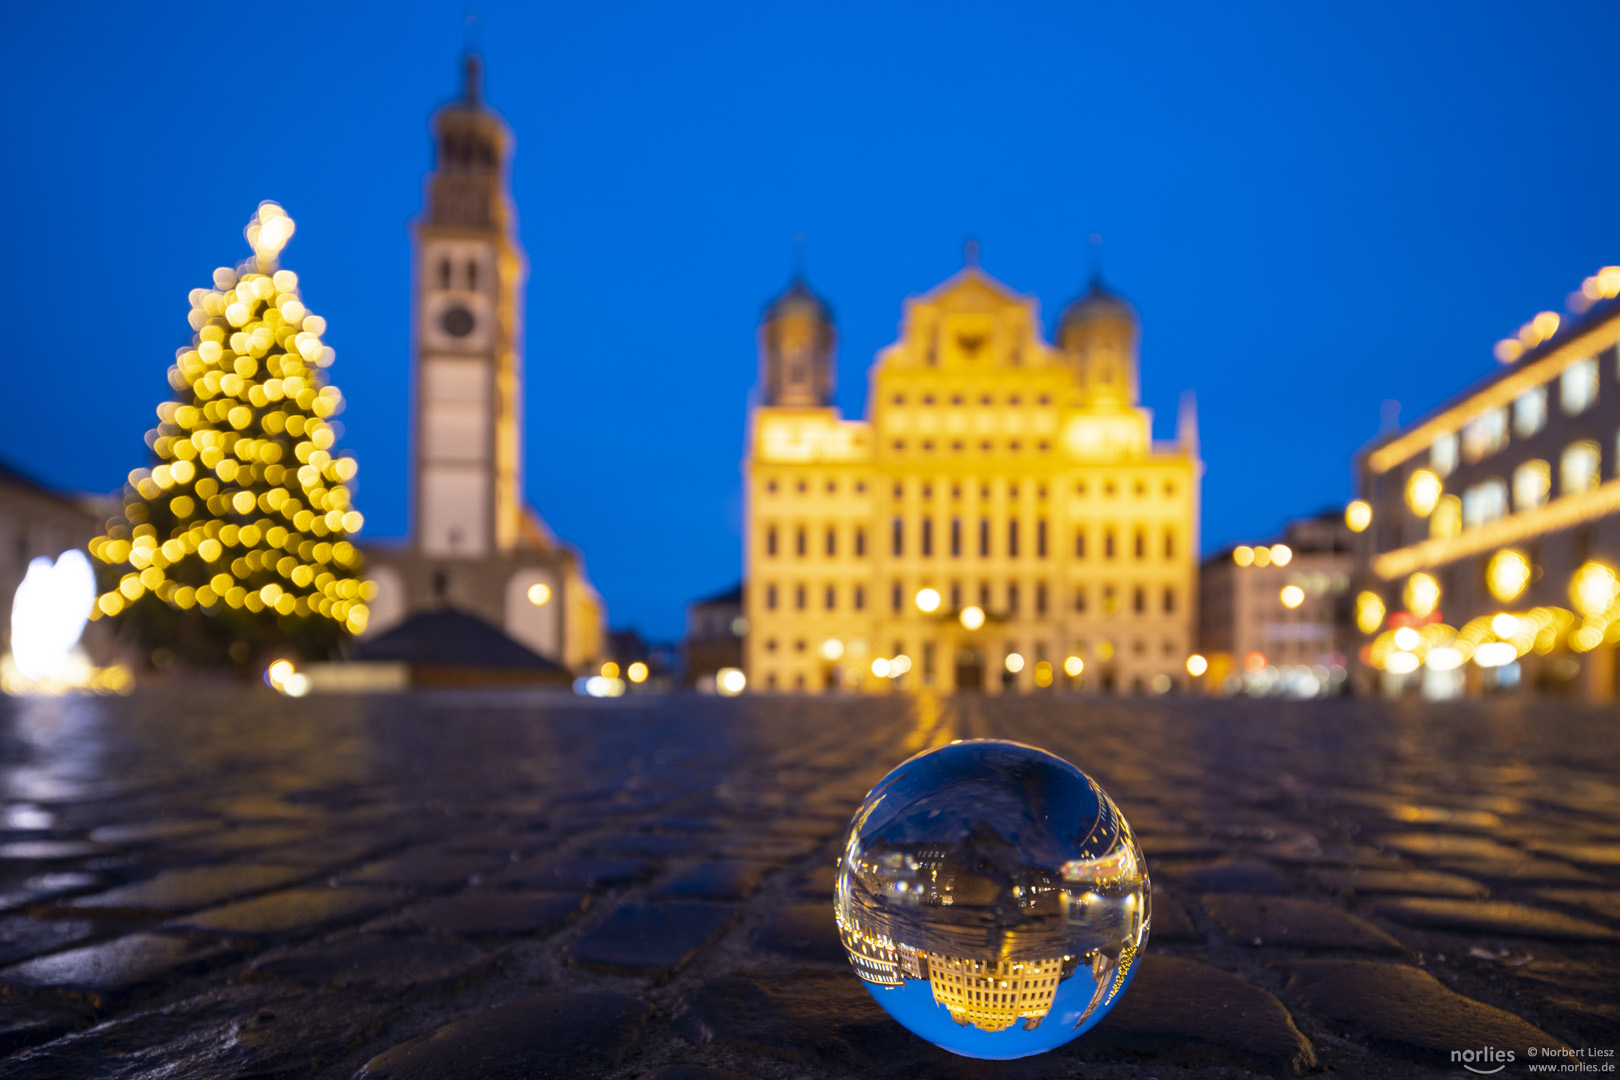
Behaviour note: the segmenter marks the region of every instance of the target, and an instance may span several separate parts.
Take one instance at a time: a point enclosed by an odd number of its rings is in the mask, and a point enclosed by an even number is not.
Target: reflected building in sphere
[[[467,56],[463,96],[434,114],[435,165],[425,184],[425,207],[414,228],[414,414],[412,476],[412,538],[405,548],[368,547],[368,575],[379,584],[367,636],[375,636],[415,613],[448,607],[475,615],[547,659],[576,670],[596,657],[601,647],[604,612],[578,552],[557,539],[523,497],[523,290],[528,266],[518,238],[507,178],[513,138],[504,121],[482,101],[479,59]]]
[[[1017,692],[1067,686],[1111,692],[1164,692],[1187,682],[1185,663],[1194,641],[1201,464],[1192,399],[1185,396],[1175,441],[1154,441],[1151,413],[1139,404],[1138,319],[1132,306],[1097,281],[1060,315],[1054,341],[1044,339],[1036,298],[1016,293],[981,269],[971,248],[965,268],[932,290],[906,301],[899,340],[881,351],[869,372],[867,419],[846,419],[833,404],[837,335],[831,310],[800,276],[766,310],[759,329],[759,396],[751,415],[745,486],[746,667],[750,691],[942,689]]]

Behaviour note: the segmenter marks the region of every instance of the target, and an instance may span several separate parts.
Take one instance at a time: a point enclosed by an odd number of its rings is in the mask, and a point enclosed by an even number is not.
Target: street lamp
[[[976,630],[983,626],[985,619],[985,612],[976,605],[970,605],[962,610],[959,617],[960,622],[963,627],[970,631]]]
[[[940,592],[931,588],[923,588],[916,593],[915,602],[918,609],[925,613],[932,613],[939,608],[941,601]]]

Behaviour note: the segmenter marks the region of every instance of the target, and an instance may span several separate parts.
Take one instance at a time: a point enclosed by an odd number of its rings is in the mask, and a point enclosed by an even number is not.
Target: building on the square
[[[1203,682],[1212,692],[1262,694],[1311,697],[1340,692],[1346,682],[1349,656],[1361,645],[1351,618],[1350,582],[1356,570],[1355,537],[1338,511],[1289,522],[1279,541],[1228,546],[1205,560],[1199,575],[1199,650],[1208,665]]]
[[[900,339],[882,351],[870,371],[867,419],[846,419],[832,403],[836,333],[829,308],[799,279],[767,308],[760,329],[760,384],[745,467],[746,668],[750,691],[923,688],[998,692],[1066,685],[1118,692],[1164,691],[1186,683],[1185,662],[1193,645],[1197,580],[1200,464],[1192,399],[1185,396],[1176,441],[1153,441],[1150,412],[1138,403],[1138,319],[1132,306],[1097,283],[1061,313],[1053,344],[1044,340],[1035,298],[1015,293],[980,269],[970,250],[968,266],[933,290],[907,301]]]
[[[52,489],[0,462],[0,602],[0,617],[0,654],[11,651],[12,611],[15,596],[33,561],[41,557],[56,562],[64,552],[74,549],[85,550],[91,539],[99,535],[108,516],[122,506],[120,501],[110,498],[69,494]],[[115,655],[110,622],[87,626],[84,645],[97,660]]]
[[[1432,698],[1521,687],[1607,699],[1613,695],[1614,647],[1620,636],[1620,383],[1616,348],[1620,332],[1620,267],[1605,267],[1571,296],[1568,313],[1541,312],[1496,348],[1502,368],[1412,424],[1379,438],[1357,457],[1359,497],[1346,516],[1361,531],[1362,567],[1355,604],[1366,688],[1392,694],[1418,690]]]
[[[724,668],[741,669],[743,664],[743,643],[746,633],[746,623],[743,616],[743,586],[739,584],[732,588],[693,602],[686,608],[686,632],[681,644],[683,664],[683,685],[713,690],[717,674]]]
[[[512,137],[502,119],[481,100],[479,59],[467,56],[463,97],[434,114],[436,162],[426,182],[424,211],[414,227],[414,411],[411,539],[405,547],[368,546],[368,573],[380,590],[371,607],[370,635],[381,634],[410,615],[447,607],[478,616],[541,656],[576,671],[596,658],[602,643],[603,608],[577,552],[559,541],[522,497],[523,426],[522,297],[527,270],[507,186]]]

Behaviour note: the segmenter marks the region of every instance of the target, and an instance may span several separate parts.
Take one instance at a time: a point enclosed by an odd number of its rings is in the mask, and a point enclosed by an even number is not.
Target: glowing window
[[[1449,432],[1437,438],[1431,449],[1431,464],[1433,471],[1442,477],[1449,475],[1456,468],[1458,455],[1458,439],[1455,432]]]
[[[1545,424],[1547,409],[1547,390],[1545,386],[1538,386],[1521,394],[1514,402],[1514,433],[1521,437],[1529,437],[1540,431]]]
[[[1505,409],[1491,410],[1473,419],[1463,428],[1462,449],[1465,460],[1475,462],[1503,448],[1507,441],[1507,426]]]
[[[1505,482],[1494,478],[1470,487],[1464,494],[1462,502],[1462,520],[1465,528],[1473,528],[1500,519],[1506,512],[1507,495]]]
[[[1561,457],[1560,470],[1560,489],[1562,495],[1573,495],[1589,490],[1598,484],[1600,477],[1600,452],[1596,442],[1584,440],[1568,446]]]
[[[1513,477],[1513,502],[1515,511],[1523,511],[1536,508],[1547,502],[1551,488],[1550,464],[1541,460],[1531,460],[1520,465],[1515,471]]]
[[[1560,378],[1560,404],[1563,411],[1570,416],[1582,412],[1598,399],[1598,366],[1596,358],[1587,358],[1576,362],[1565,368]]]

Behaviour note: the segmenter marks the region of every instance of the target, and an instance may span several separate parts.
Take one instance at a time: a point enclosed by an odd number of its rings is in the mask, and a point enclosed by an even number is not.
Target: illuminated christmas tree
[[[375,586],[359,577],[362,559],[350,539],[363,524],[347,486],[358,472],[354,457],[331,454],[337,432],[330,419],[342,409],[343,397],[325,376],[335,352],[321,342],[326,321],[303,307],[295,273],[278,267],[278,257],[295,225],[279,206],[266,202],[245,230],[256,255],[238,267],[216,269],[212,287],[192,290],[190,323],[195,335],[168,372],[175,398],[158,405],[159,426],[146,435],[157,464],[130,472],[123,511],[90,546],[103,584],[94,617],[115,617],[146,649],[161,650],[194,664],[245,663],[267,652],[292,651],[308,657],[329,656],[345,635],[364,631]]]

